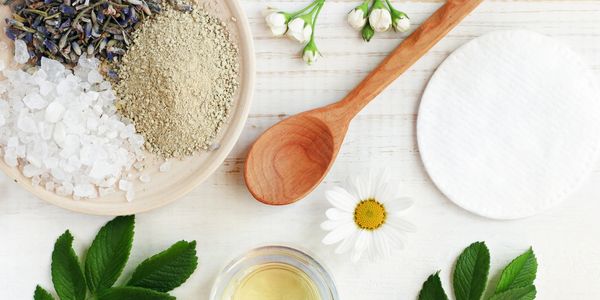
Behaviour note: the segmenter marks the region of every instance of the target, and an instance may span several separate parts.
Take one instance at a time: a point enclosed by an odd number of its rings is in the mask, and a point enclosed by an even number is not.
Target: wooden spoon
[[[407,38],[359,85],[342,100],[336,103],[287,118],[269,129],[256,141],[250,149],[245,166],[245,181],[250,192],[258,200],[269,205],[286,205],[297,201],[312,191],[323,179],[333,163],[342,144],[350,122],[359,111],[428,51],[466,16],[480,4],[483,0],[449,0]]]

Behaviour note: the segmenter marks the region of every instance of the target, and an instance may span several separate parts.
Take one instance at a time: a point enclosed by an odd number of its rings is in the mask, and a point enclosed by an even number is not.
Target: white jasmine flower
[[[384,7],[380,8],[376,8],[372,10],[369,16],[369,22],[371,26],[375,32],[384,32],[390,29],[392,23],[392,19],[389,10]]]
[[[367,21],[368,7],[368,1],[365,1],[364,3],[350,11],[350,12],[347,17],[347,20],[351,27],[357,30],[361,30],[365,25]]]
[[[401,213],[413,205],[413,201],[407,198],[396,197],[395,185],[389,183],[389,176],[386,171],[376,175],[370,172],[365,176],[352,177],[349,181],[349,188],[336,187],[326,192],[326,198],[334,206],[326,211],[327,220],[321,224],[321,228],[329,232],[322,241],[326,246],[339,243],[334,252],[341,254],[351,251],[352,262],[357,262],[364,254],[371,259],[389,257],[392,251],[405,247],[402,238],[406,232],[414,232],[416,226],[402,219]]]
[[[320,53],[317,48],[315,43],[312,39],[306,46],[303,51],[303,60],[309,65],[311,65],[316,62]]]
[[[411,23],[409,18],[403,13],[402,13],[396,18],[394,18],[393,25],[395,30],[399,32],[403,32],[407,31],[410,27]]]
[[[410,20],[407,15],[403,12],[396,9],[394,7],[391,3],[390,0],[386,0],[386,2],[389,8],[392,17],[392,21],[393,25],[395,31],[401,32],[405,32],[409,29],[411,24]]]
[[[288,22],[288,18],[286,14],[271,8],[269,8],[266,14],[265,18],[266,22],[274,36],[279,37],[284,35],[288,28],[287,24]]]
[[[295,18],[291,20],[288,24],[288,28],[287,35],[294,40],[298,41],[300,43],[304,43],[311,39],[312,33],[312,26],[302,18],[299,18]]]

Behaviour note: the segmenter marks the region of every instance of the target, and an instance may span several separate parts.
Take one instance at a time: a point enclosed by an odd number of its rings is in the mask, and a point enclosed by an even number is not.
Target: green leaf
[[[117,287],[104,290],[98,295],[97,300],[126,300],[130,299],[141,300],[172,300],[176,299],[176,298],[168,294],[148,289],[136,287]]]
[[[367,20],[367,22],[361,32],[362,37],[364,41],[369,42],[371,40],[375,33],[374,29],[371,26]]]
[[[453,280],[454,292],[457,300],[477,300],[481,299],[486,286],[490,265],[490,256],[489,251],[484,242],[475,242],[465,249],[459,257],[454,271]]]
[[[449,300],[442,286],[439,276],[439,271],[437,273],[430,275],[426,281],[425,281],[419,294],[418,300]]]
[[[54,300],[53,296],[47,291],[43,288],[41,286],[37,285],[34,294],[34,300]]]
[[[114,219],[101,228],[94,240],[88,251],[85,263],[85,276],[89,290],[93,293],[109,288],[114,284],[122,272],[128,260],[132,246],[133,241],[135,216],[122,216]]]
[[[198,263],[198,259],[196,255],[196,242],[179,241],[166,250],[149,258],[140,264],[135,270],[130,280],[127,285],[147,288],[162,292],[167,292],[183,284],[191,275],[195,270]]]
[[[489,300],[534,300],[536,296],[536,290],[535,286],[531,285],[530,286],[515,288],[493,295]]]
[[[54,287],[58,295],[61,300],[84,300],[86,296],[86,290],[85,281],[77,256],[72,247],[73,237],[68,230],[56,240],[52,255],[51,274]]]
[[[510,263],[506,267],[502,272],[501,277],[495,291],[496,294],[515,288],[526,287],[532,285],[536,277],[537,268],[538,264],[533,250],[531,248],[524,253],[516,258]]]

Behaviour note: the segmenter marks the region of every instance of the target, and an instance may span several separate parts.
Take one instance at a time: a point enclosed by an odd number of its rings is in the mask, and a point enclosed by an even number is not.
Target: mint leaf
[[[532,285],[536,277],[537,268],[538,264],[533,250],[531,248],[524,253],[516,258],[510,263],[507,266],[502,272],[501,277],[495,291],[496,294],[515,288],[526,287]]]
[[[86,295],[86,289],[84,277],[76,255],[72,247],[73,237],[68,230],[56,240],[52,255],[51,274],[54,287],[58,295],[61,300],[84,300]]]
[[[127,285],[147,288],[162,292],[167,292],[183,284],[191,275],[195,270],[198,263],[198,259],[196,255],[196,242],[179,241],[166,250],[149,258],[140,264],[135,270],[130,280]]]
[[[442,286],[439,276],[439,271],[437,273],[430,275],[426,281],[425,281],[419,294],[418,300],[449,300]]]
[[[107,289],[99,293],[97,300],[122,300],[126,299],[145,300],[172,300],[176,299],[176,298],[168,294],[155,291],[154,290],[136,287],[118,287]]]
[[[37,285],[34,294],[34,300],[54,300],[53,296],[47,291],[43,288],[41,286]]]
[[[510,289],[506,291],[493,295],[489,300],[534,300],[537,292],[535,286],[531,285],[529,286]]]
[[[490,256],[489,251],[484,242],[475,242],[465,249],[459,257],[454,271],[453,280],[454,292],[457,300],[480,300],[485,289],[490,266]]]
[[[89,290],[93,293],[109,288],[114,284],[122,272],[128,260],[132,246],[133,241],[135,216],[121,216],[114,219],[101,228],[94,240],[88,251],[85,263],[85,276]]]

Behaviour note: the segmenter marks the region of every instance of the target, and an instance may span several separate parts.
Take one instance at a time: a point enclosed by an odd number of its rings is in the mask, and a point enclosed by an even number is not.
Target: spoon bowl
[[[323,179],[332,165],[343,142],[349,124],[356,114],[399,76],[411,66],[440,40],[466,16],[480,4],[483,0],[449,0],[398,46],[366,79],[341,101],[328,106],[290,117],[267,130],[250,149],[245,166],[245,181],[250,192],[258,200],[269,205],[284,205],[298,201],[314,189]]]
[[[287,119],[266,131],[252,147],[245,166],[245,177],[246,183],[254,188],[250,190],[254,197],[260,201],[269,199],[268,204],[275,205],[289,204],[300,199],[310,192],[325,176],[337,153],[337,149],[332,131],[328,123],[319,118],[319,114],[305,113]],[[262,178],[272,178],[273,180],[262,180]]]

